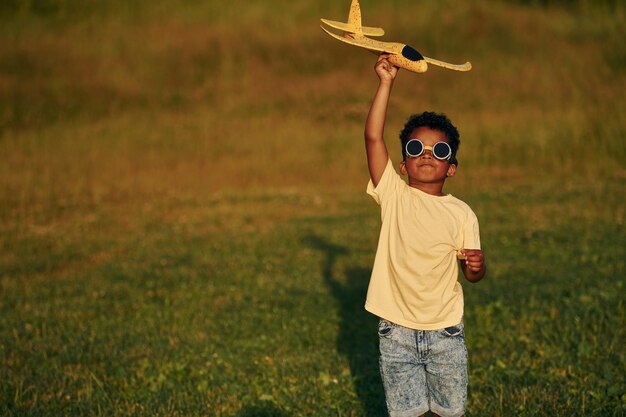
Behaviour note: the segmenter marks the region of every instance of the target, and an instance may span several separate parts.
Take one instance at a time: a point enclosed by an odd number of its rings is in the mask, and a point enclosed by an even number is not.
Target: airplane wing
[[[347,32],[355,33],[359,33],[359,28],[354,25],[351,25],[347,23],[341,22],[325,19],[320,19],[323,23],[333,28]],[[363,35],[370,36],[383,36],[385,32],[382,28],[378,27],[368,27],[362,26],[360,31]]]
[[[329,31],[321,25],[322,30],[334,38],[340,41],[372,51],[381,52],[385,52],[395,54],[401,54],[404,45],[395,43],[387,42],[382,42],[366,39],[368,38],[360,39],[356,39],[347,37],[343,37],[333,33]]]
[[[445,68],[458,71],[470,71],[472,67],[471,63],[469,62],[460,65],[448,63],[424,56],[424,60],[430,64],[431,64]]]

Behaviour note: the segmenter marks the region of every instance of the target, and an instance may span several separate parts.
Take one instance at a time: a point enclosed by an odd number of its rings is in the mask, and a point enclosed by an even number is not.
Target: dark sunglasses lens
[[[406,145],[406,153],[410,156],[415,157],[420,155],[423,151],[423,147],[422,143],[418,140],[410,140]]]
[[[447,143],[443,142],[439,142],[437,143],[436,143],[433,149],[433,154],[436,158],[441,159],[446,159],[450,156],[451,152],[451,148],[450,147]]]

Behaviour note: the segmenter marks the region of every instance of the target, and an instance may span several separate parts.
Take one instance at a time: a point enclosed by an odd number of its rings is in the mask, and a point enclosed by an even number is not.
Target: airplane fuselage
[[[388,57],[388,61],[394,65],[404,69],[418,73],[423,73],[427,71],[428,65],[422,54],[410,46],[401,43],[393,42],[385,42],[372,39],[362,35],[348,33],[344,33],[344,37],[348,37],[354,39],[367,41],[372,46],[379,50],[385,50],[393,53]]]

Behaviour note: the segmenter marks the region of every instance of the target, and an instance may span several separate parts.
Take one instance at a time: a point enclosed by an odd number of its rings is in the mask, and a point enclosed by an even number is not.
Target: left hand
[[[484,267],[485,263],[483,251],[479,249],[461,249],[461,253],[464,257],[464,261],[468,269],[472,272],[477,272],[481,271]]]

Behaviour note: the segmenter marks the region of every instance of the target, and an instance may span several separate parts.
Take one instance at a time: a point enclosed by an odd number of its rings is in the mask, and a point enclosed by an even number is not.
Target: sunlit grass
[[[376,364],[375,318],[364,311],[362,305],[377,236],[378,214],[374,203],[360,191],[311,194],[293,191],[271,191],[262,193],[221,194],[209,199],[168,200],[133,211],[91,210],[87,219],[81,219],[82,208],[73,219],[22,232],[5,245],[3,267],[2,335],[5,412],[32,415],[65,412],[92,415],[95,409],[121,414],[242,415],[381,415],[384,408]],[[570,185],[556,192],[553,183],[534,188],[513,188],[462,195],[474,207],[482,221],[483,243],[489,258],[491,272],[485,283],[465,285],[467,337],[471,358],[470,415],[569,415],[585,408],[589,415],[621,415],[620,382],[624,364],[620,351],[619,319],[625,314],[619,297],[623,290],[623,203],[618,192],[624,185]]]
[[[375,319],[362,308],[379,226],[376,206],[364,193],[367,176],[362,140],[363,124],[376,84],[373,55],[332,41],[318,29],[318,17],[345,18],[348,2],[293,2],[276,6],[246,2],[49,2],[14,2],[4,5],[0,30],[0,375],[0,413],[11,415],[218,415],[223,416],[380,415],[384,407],[376,366]],[[468,342],[471,358],[470,415],[624,415],[622,332],[624,181],[626,177],[625,14],[618,3],[530,6],[525,2],[377,2],[361,0],[364,22],[386,28],[386,39],[409,43],[430,57],[474,64],[472,72],[461,74],[433,68],[423,75],[401,73],[394,88],[386,134],[393,161],[400,162],[397,135],[408,115],[428,109],[447,113],[462,131],[459,173],[446,184],[446,190],[466,200],[477,211],[490,266],[489,278],[475,286],[466,286]]]

